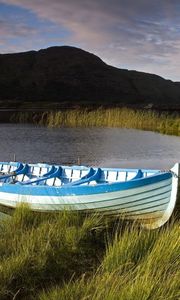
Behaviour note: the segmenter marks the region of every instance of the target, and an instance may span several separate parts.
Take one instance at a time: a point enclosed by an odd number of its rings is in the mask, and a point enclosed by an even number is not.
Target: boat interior
[[[33,164],[29,164],[18,162],[0,162],[0,184],[10,184],[33,185],[63,186],[93,185],[98,184],[129,181],[130,180],[134,180],[153,175],[153,174],[158,172],[158,170],[122,169],[89,167],[81,166],[65,166],[53,165],[41,163]]]

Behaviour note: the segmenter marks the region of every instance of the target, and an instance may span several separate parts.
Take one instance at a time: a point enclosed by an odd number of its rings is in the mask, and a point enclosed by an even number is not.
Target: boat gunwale
[[[117,168],[109,167],[93,166],[75,165],[63,165],[55,163],[28,163],[28,166],[33,167],[38,167],[40,168],[45,167],[49,167],[49,168],[53,166],[57,167],[61,166],[64,169],[84,170],[89,170],[91,167],[95,169],[100,168],[104,171],[108,171],[123,172],[135,172],[139,170],[140,169],[142,172],[147,173],[156,173],[162,171],[159,169],[152,169],[136,168]],[[26,163],[20,161],[18,162],[4,162],[0,161],[0,165],[10,165],[15,166],[19,164],[19,163],[26,164]]]
[[[68,186],[64,185],[60,186],[36,185],[25,185],[17,184],[3,183],[0,187],[0,192],[17,194],[24,195],[39,195],[48,196],[52,195],[56,196],[77,195],[88,195],[104,193],[120,191],[124,190],[128,190],[157,183],[166,180],[171,179],[173,175],[169,172],[165,172],[163,173],[158,173],[144,178],[140,178],[132,180],[122,182],[100,183],[93,185],[88,185]]]

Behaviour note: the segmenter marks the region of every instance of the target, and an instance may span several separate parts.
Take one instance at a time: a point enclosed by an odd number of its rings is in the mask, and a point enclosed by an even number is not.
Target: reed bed
[[[176,115],[172,115],[165,113],[158,113],[154,111],[133,110],[126,108],[116,108],[112,109],[108,109],[86,110],[73,110],[54,112],[47,113],[42,116],[40,123],[46,125],[50,127],[60,127],[64,126],[71,127],[111,127],[132,128],[146,130],[151,130],[163,133],[169,134],[180,135],[180,117]]]
[[[180,246],[179,225],[178,220],[160,229],[152,231],[139,229],[134,224],[126,226],[118,222],[107,223],[105,219],[96,215],[88,216],[65,211],[60,213],[44,214],[35,214],[28,207],[24,205],[16,209],[12,217],[4,219],[0,222],[0,299],[6,299],[73,300],[128,299],[148,300],[155,299],[179,299],[179,280],[180,276],[179,261]]]
[[[165,134],[180,135],[180,117],[178,114],[160,113],[150,110],[135,110],[127,108],[114,108],[108,109],[100,108],[95,110],[85,109],[72,109],[53,112],[45,112],[41,114],[18,113],[13,116],[12,121],[21,122],[32,122],[36,124],[43,125],[50,127],[109,127],[132,128],[146,130],[156,131]]]

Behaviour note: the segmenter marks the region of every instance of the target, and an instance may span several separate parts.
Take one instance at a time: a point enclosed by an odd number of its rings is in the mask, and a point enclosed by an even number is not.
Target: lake
[[[63,164],[77,164],[78,158],[83,165],[105,166],[107,167],[150,168],[170,168],[176,161],[180,162],[180,137],[170,136],[152,132],[131,129],[111,128],[58,128],[54,129],[26,124],[0,124],[0,138],[1,142],[0,153],[0,161],[12,161],[15,153],[17,161],[28,162],[45,162]]]

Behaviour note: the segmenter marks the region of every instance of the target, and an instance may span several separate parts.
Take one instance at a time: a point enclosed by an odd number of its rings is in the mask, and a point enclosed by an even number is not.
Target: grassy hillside
[[[33,109],[37,107],[37,102],[41,102],[41,107],[46,107],[48,102],[52,110],[57,105],[63,107],[70,108],[78,106],[96,107],[101,105],[105,107],[126,106],[139,108],[151,107],[161,109],[180,110],[180,84],[169,80],[166,80],[157,75],[123,69],[119,69],[106,64],[98,57],[91,53],[74,47],[63,46],[61,47],[52,47],[36,51],[31,51],[22,53],[6,54],[0,54],[0,100],[2,107],[10,107],[10,102],[13,108],[13,101],[20,107],[25,107],[28,102],[32,103],[29,107]]]

